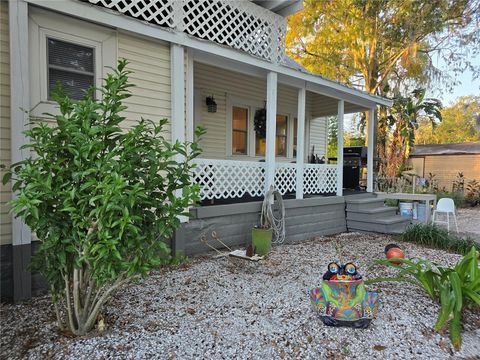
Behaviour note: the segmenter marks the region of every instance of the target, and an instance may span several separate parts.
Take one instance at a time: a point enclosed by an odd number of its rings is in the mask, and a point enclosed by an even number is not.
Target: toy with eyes
[[[329,281],[338,280],[359,280],[363,277],[357,272],[356,266],[352,263],[348,263],[344,265],[340,265],[334,262],[333,262],[328,265],[328,270],[323,276],[323,280],[331,280]]]
[[[367,328],[378,309],[378,297],[376,293],[372,292],[367,292],[362,277],[357,271],[356,266],[352,263],[346,263],[344,266],[334,262],[331,262],[323,276],[323,280],[321,286],[310,290],[310,299],[315,310],[325,325],[332,326],[345,326],[357,328]]]

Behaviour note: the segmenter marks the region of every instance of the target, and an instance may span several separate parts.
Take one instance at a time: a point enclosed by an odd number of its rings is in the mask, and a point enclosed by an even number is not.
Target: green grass
[[[442,249],[461,254],[467,254],[473,245],[478,251],[480,249],[480,245],[470,238],[461,238],[449,232],[445,229],[432,224],[415,224],[417,225],[409,226],[401,235],[400,240],[426,246]]]

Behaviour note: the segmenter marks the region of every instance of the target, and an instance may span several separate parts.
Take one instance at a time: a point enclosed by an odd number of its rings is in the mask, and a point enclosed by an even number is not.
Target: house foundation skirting
[[[207,252],[212,250],[200,241],[203,235],[214,246],[219,247],[218,243],[211,239],[214,230],[218,237],[229,246],[242,246],[251,241],[251,229],[259,223],[262,202],[253,202],[202,207],[191,210],[192,217],[189,222],[182,224],[169,244],[174,254],[179,251],[188,256]],[[335,234],[347,231],[345,213],[345,197],[333,196],[331,197],[320,197],[297,200],[297,199],[284,200],[286,215],[285,221],[286,227],[286,243],[310,239],[318,236]],[[47,288],[45,282],[39,273],[30,273],[28,268],[31,257],[38,247],[39,242],[23,245],[1,245],[0,251],[1,279],[0,283],[1,301],[20,301],[45,293]]]
[[[219,243],[212,240],[212,232],[215,231],[217,236],[229,246],[245,245],[251,241],[251,229],[259,223],[262,202],[245,203],[204,207],[191,210],[192,217],[188,223],[184,223],[176,232],[173,243],[175,251],[181,251],[187,256],[206,252],[212,250],[202,243],[201,239],[204,235],[208,242],[214,246],[221,247]],[[346,231],[345,206],[344,197],[320,197],[297,200],[298,199],[284,200],[286,215],[285,221],[286,229],[286,242],[292,242],[310,239],[318,236],[336,234]]]
[[[0,285],[1,302],[19,301],[26,300],[33,296],[37,296],[45,293],[47,288],[44,279],[39,273],[30,271],[29,267],[31,259],[31,255],[35,252],[39,245],[38,241],[29,244],[19,245],[6,244],[0,246],[0,266],[1,270]]]

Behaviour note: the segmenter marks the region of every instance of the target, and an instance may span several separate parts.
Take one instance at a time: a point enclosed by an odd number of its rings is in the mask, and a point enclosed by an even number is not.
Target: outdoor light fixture
[[[216,103],[214,98],[213,95],[211,96],[206,98],[206,103],[208,111],[208,112],[212,113],[216,113],[217,111],[217,103]]]

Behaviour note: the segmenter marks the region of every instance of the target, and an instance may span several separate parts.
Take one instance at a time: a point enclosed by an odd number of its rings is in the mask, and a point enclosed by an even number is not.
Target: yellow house
[[[345,204],[343,196],[343,125],[344,113],[369,112],[372,119],[378,105],[391,106],[391,101],[312,74],[287,57],[285,51],[286,17],[301,10],[302,0],[249,1],[205,0],[189,1],[167,0],[12,0],[0,2],[0,104],[1,112],[0,161],[7,166],[29,156],[28,152],[20,148],[29,141],[22,133],[29,124],[31,115],[41,119],[43,114],[57,112],[51,97],[51,89],[59,80],[72,98],[79,98],[89,86],[100,86],[105,75],[120,58],[128,59],[131,71],[132,95],[127,102],[125,129],[141,118],[171,120],[165,136],[172,141],[192,140],[195,126],[202,125],[207,131],[202,141],[203,153],[193,178],[201,185],[201,197],[203,201],[259,199],[271,185],[283,194],[290,195],[288,216],[308,214],[294,219],[286,233],[304,237],[346,231]],[[37,243],[26,225],[10,215],[8,203],[13,196],[10,185],[1,186],[0,235],[2,278],[2,294],[18,299],[28,298],[37,284],[27,269],[30,257]],[[235,204],[228,208],[196,209],[196,217],[185,223],[181,231],[206,222],[198,217],[208,215],[213,227],[220,224],[234,243],[245,243],[247,231],[258,218],[259,201],[248,204]],[[327,117],[332,115],[338,118],[338,164],[307,164],[307,157],[313,147],[318,157],[326,155]],[[263,140],[254,131],[255,114],[266,108],[266,133]],[[367,191],[373,191],[373,147],[368,150],[368,172]],[[193,252],[195,247],[178,241],[171,246]],[[374,138],[374,122],[369,122],[369,139]],[[310,197],[326,194],[332,196],[314,199]],[[335,210],[321,212],[322,206]]]

